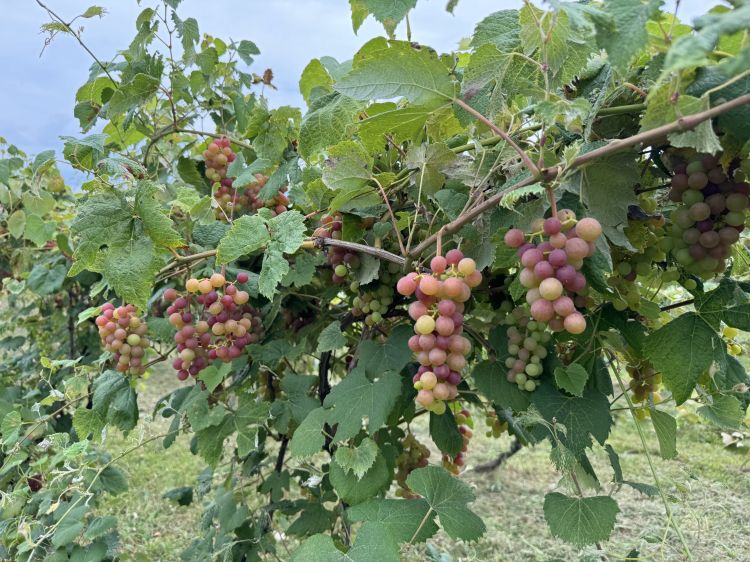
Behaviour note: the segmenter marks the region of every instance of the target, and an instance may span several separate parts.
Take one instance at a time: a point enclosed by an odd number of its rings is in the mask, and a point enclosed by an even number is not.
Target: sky
[[[385,34],[380,24],[369,18],[356,35],[352,32],[349,3],[345,0],[183,0],[178,10],[181,18],[196,17],[201,31],[225,39],[255,41],[261,52],[251,70],[260,73],[268,67],[273,69],[277,91],[266,91],[270,104],[305,107],[298,90],[298,78],[310,59],[326,55],[335,57],[340,61],[348,59],[370,38]],[[45,11],[33,0],[13,3],[13,10],[4,10],[0,23],[0,74],[3,86],[0,90],[0,135],[31,155],[50,148],[61,149],[60,135],[80,136],[77,120],[72,115],[75,92],[86,80],[92,60],[71,36],[61,36],[43,50],[45,37],[39,27],[49,19]],[[461,38],[470,36],[476,23],[488,14],[499,9],[518,8],[522,0],[461,0],[452,15],[443,10],[447,0],[420,0],[410,15],[413,40],[433,47],[440,52],[454,49]],[[156,0],[108,0],[42,0],[46,5],[67,21],[95,2],[108,10],[103,18],[82,20],[84,42],[101,60],[108,60],[127,46],[135,33],[135,18],[144,7],[156,5]],[[683,0],[679,12],[681,19],[688,20],[705,11],[706,0]],[[397,32],[397,37],[406,38],[403,26]],[[671,10],[672,0],[665,3],[665,8]]]

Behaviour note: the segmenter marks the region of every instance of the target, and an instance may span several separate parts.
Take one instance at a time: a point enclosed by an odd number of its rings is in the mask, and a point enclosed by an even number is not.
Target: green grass
[[[433,552],[446,553],[453,561],[520,561],[577,560],[583,555],[596,553],[596,547],[579,550],[551,537],[542,512],[544,494],[556,490],[568,493],[548,460],[549,446],[545,444],[522,450],[493,472],[479,474],[471,467],[491,459],[510,445],[508,436],[495,440],[484,437],[484,422],[479,418],[462,479],[474,488],[477,498],[472,507],[486,522],[487,534],[476,543],[455,542],[441,532],[431,542]],[[750,528],[750,464],[745,465],[747,458],[722,447],[719,433],[689,415],[679,418],[678,458],[669,462],[659,458],[657,441],[648,421],[643,423],[653,464],[695,561],[748,560],[748,532]],[[145,445],[119,461],[131,480],[128,493],[104,499],[99,512],[119,516],[122,560],[174,561],[198,532],[202,503],[198,497],[191,506],[182,507],[161,497],[174,487],[195,485],[197,475],[206,465],[189,451],[189,438],[182,435],[168,451],[163,451],[160,440]],[[609,541],[602,546],[609,560],[622,560],[633,548],[639,551],[641,560],[687,560],[674,532],[665,533],[666,516],[660,497],[647,497],[626,486],[614,493],[621,509],[616,527]],[[115,454],[150,436],[167,431],[163,419],[147,420],[156,399],[179,384],[170,372],[160,371],[141,388],[142,422],[128,438],[112,432],[106,440],[106,448]],[[653,484],[653,479],[635,427],[627,411],[618,416],[610,441],[619,453],[625,479]],[[585,494],[610,494],[612,473],[605,451],[598,447],[590,457],[603,486],[598,491],[587,486]],[[404,561],[429,560],[424,544],[403,549]],[[423,426],[416,427],[423,442],[429,443]],[[433,447],[433,459],[440,458]]]

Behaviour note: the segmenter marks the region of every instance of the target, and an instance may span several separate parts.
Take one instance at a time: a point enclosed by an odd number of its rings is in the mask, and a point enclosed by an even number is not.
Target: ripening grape
[[[719,155],[715,156],[699,154],[691,150],[671,150],[673,173],[669,198],[680,205],[672,212],[671,219],[669,250],[674,260],[688,272],[705,279],[709,279],[724,271],[732,251],[732,245],[738,241],[740,233],[744,230],[747,212],[750,207],[750,185],[744,179],[744,175],[738,173],[739,161],[732,162],[728,167],[728,172],[721,167]]]
[[[349,270],[357,270],[360,266],[360,259],[358,255],[350,250],[335,246],[327,247],[327,261],[333,268],[332,281],[336,284],[344,284],[349,274]],[[343,219],[342,213],[336,213],[333,215],[326,215],[321,218],[321,226],[315,230],[314,236],[321,238],[330,238],[338,240],[342,239]]]
[[[508,430],[508,422],[500,422],[495,411],[493,410],[488,410],[485,418],[485,422],[488,427],[488,430],[485,434],[486,437],[499,438],[502,434]]]
[[[644,402],[660,388],[661,384],[661,374],[657,372],[651,364],[644,360],[640,360],[636,365],[627,365],[627,371],[631,378],[629,385],[630,390],[632,394],[633,401],[638,402]],[[659,397],[656,394],[653,399],[658,402]]]
[[[418,441],[412,433],[408,433],[401,443],[402,450],[400,455],[396,458],[396,481],[399,486],[394,495],[407,499],[412,499],[420,497],[411,490],[406,483],[407,478],[413,470],[427,466],[430,453],[429,449]]]
[[[286,211],[290,201],[286,195],[287,187],[283,186],[270,199],[264,200],[259,195],[268,180],[267,176],[255,174],[255,181],[240,188],[233,188],[233,179],[227,176],[228,166],[236,159],[236,155],[232,149],[228,138],[220,138],[210,142],[203,154],[206,166],[205,175],[214,184],[214,197],[218,204],[215,213],[217,219],[225,221],[229,220],[232,216],[237,217],[242,214],[254,213],[259,209],[265,207],[271,210],[271,214],[275,216]]]
[[[246,345],[260,341],[263,332],[262,319],[259,312],[249,303],[249,293],[228,282],[223,274],[215,273],[208,278],[199,279],[191,278],[185,282],[186,291],[182,296],[174,290],[164,294],[165,300],[170,304],[166,310],[169,321],[176,329],[174,339],[179,356],[172,363],[181,381],[191,376],[195,377],[214,360],[228,362],[241,356]],[[248,282],[248,273],[239,272],[236,281],[241,284]]]
[[[420,366],[413,378],[414,385],[418,392],[416,400],[420,405],[436,414],[442,414],[446,407],[446,401],[455,399],[458,393],[457,387],[461,380],[461,372],[466,364],[466,356],[471,352],[471,343],[462,335],[464,319],[464,303],[471,297],[471,288],[481,284],[482,277],[473,260],[464,256],[462,252],[454,249],[431,260],[431,273],[412,272],[401,278],[396,285],[397,291],[404,296],[416,295],[417,300],[409,305],[408,314],[415,322],[414,327],[415,335],[409,341],[409,348],[413,351]]]
[[[146,349],[150,347],[150,341],[145,337],[147,326],[146,321],[138,317],[135,306],[131,304],[117,307],[110,303],[105,303],[101,309],[101,313],[95,320],[102,343],[106,350],[113,353],[117,371],[134,375],[142,375],[145,371],[146,367],[143,361]]]
[[[509,229],[504,238],[506,244],[516,249],[522,268],[519,273],[519,283],[527,289],[526,298],[532,317],[538,321],[548,323],[554,331],[566,329],[565,318],[576,311],[575,305],[584,306],[588,305],[586,277],[580,272],[585,259],[595,253],[595,242],[601,235],[602,227],[595,218],[584,218],[576,223],[576,215],[570,210],[564,209],[558,212],[558,216],[538,220],[539,224],[532,226],[533,238],[542,237],[540,244],[526,243],[524,233],[518,229]],[[581,314],[566,324],[574,330],[580,330],[582,318],[585,330],[585,320]],[[563,297],[567,299],[559,307],[553,304]]]

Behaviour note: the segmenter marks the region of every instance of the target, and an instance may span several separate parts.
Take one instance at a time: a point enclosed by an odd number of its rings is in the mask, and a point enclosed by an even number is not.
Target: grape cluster
[[[527,289],[526,299],[530,306],[531,315],[536,321],[548,323],[553,332],[565,330],[573,334],[581,334],[586,328],[585,318],[576,308],[587,306],[587,284],[585,276],[580,271],[585,258],[594,254],[596,241],[603,231],[600,223],[595,218],[584,218],[577,222],[574,212],[564,209],[556,216],[540,221],[530,238],[541,237],[542,241],[538,244],[527,242],[524,233],[519,229],[511,229],[505,234],[504,241],[507,246],[518,249],[517,253],[523,267],[519,275],[520,284]]]
[[[468,449],[468,445],[473,435],[472,429],[474,425],[470,412],[466,409],[462,409],[455,414],[455,419],[459,432],[462,434],[463,442],[460,453],[452,457],[446,454],[442,455],[442,464],[444,468],[456,476],[460,471],[465,462],[465,454]],[[458,410],[457,406],[455,409]]]
[[[649,396],[660,388],[661,384],[661,374],[657,372],[651,364],[647,362],[641,362],[635,365],[627,365],[627,371],[630,377],[629,386],[632,393],[633,400],[636,402],[643,402],[647,400]]]
[[[147,329],[147,323],[137,316],[135,305],[130,304],[118,307],[106,302],[101,309],[101,313],[95,320],[102,343],[107,351],[112,352],[117,363],[115,368],[118,372],[141,376],[145,371],[145,366],[143,362],[145,351],[150,345],[150,341],[145,336]]]
[[[671,182],[670,199],[679,205],[671,214],[671,226],[672,254],[676,262],[692,273],[705,279],[709,279],[725,270],[732,245],[737,242],[744,228],[747,211],[750,206],[750,184],[744,181],[736,181],[722,169],[716,156],[698,154],[693,152],[674,152],[672,161],[674,172]]]
[[[498,439],[503,433],[508,431],[508,422],[501,422],[498,418],[496,412],[493,410],[488,410],[485,417],[485,424],[487,425],[488,429],[484,436]]]
[[[506,374],[508,381],[516,383],[521,389],[531,392],[535,390],[540,384],[539,378],[543,372],[542,360],[548,355],[546,345],[551,339],[551,335],[546,329],[547,323],[530,318],[530,313],[527,307],[515,307],[505,318],[504,322],[507,326],[508,355],[505,365],[508,370]]]
[[[396,476],[396,480],[399,487],[396,491],[394,495],[408,499],[412,499],[420,497],[410,489],[406,483],[406,479],[413,470],[427,466],[430,453],[429,449],[417,440],[412,433],[408,433],[402,442],[402,452],[397,458],[396,463],[397,467]]]
[[[482,278],[473,259],[464,257],[461,251],[455,249],[447,252],[446,256],[435,256],[430,263],[431,273],[409,273],[397,282],[397,292],[404,296],[414,295],[419,299],[409,304],[408,314],[415,322],[414,330],[416,334],[409,339],[408,346],[415,354],[420,366],[413,378],[414,385],[418,392],[416,400],[420,405],[437,414],[442,414],[446,409],[445,401],[454,399],[457,395],[457,387],[461,380],[461,371],[466,365],[466,357],[471,349],[471,342],[462,335],[463,330],[465,302],[471,298],[471,289],[481,284]]]
[[[209,278],[189,278],[185,284],[186,294],[179,294],[173,287],[164,291],[164,299],[170,303],[167,311],[169,322],[177,329],[174,338],[179,355],[172,364],[180,380],[186,380],[190,375],[195,376],[215,360],[229,362],[241,355],[245,346],[259,341],[262,335],[262,319],[259,312],[249,303],[249,294],[226,280],[223,274],[215,273]],[[242,272],[237,275],[237,282],[242,284],[248,281],[247,273]]]
[[[271,209],[273,217],[286,211],[290,201],[286,195],[287,187],[283,186],[274,197],[269,200],[263,200],[259,197],[259,193],[268,180],[267,176],[260,174],[255,174],[255,181],[239,189],[233,188],[233,179],[227,177],[228,165],[236,159],[236,155],[231,148],[229,138],[219,138],[209,144],[203,155],[206,166],[205,175],[215,186],[214,197],[218,205],[214,212],[218,220],[226,220],[231,215],[238,216],[244,211],[253,212],[265,207]]]
[[[355,252],[336,246],[328,247],[327,256],[327,262],[333,267],[332,281],[336,284],[343,284],[346,280],[350,269],[355,270],[360,267],[360,258]],[[343,217],[339,212],[333,215],[326,215],[321,218],[321,226],[315,231],[314,236],[322,238],[330,238],[338,240],[342,239]]]

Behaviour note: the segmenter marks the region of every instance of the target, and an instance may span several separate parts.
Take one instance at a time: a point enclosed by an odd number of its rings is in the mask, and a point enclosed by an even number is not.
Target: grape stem
[[[395,263],[402,266],[406,263],[406,258],[379,248],[375,248],[367,245],[337,239],[320,237],[311,238],[317,248],[322,248],[327,246],[338,247],[373,256],[384,261]]]
[[[545,188],[550,205],[551,217],[557,218],[557,208],[556,199],[554,194],[554,190],[552,186],[548,184]]]
[[[674,132],[690,130],[701,123],[728,111],[750,103],[750,94],[746,94],[704,111],[682,117],[671,123],[622,139],[616,139],[606,145],[586,153],[574,159],[566,169],[562,163],[540,171],[544,181],[552,181],[565,171],[576,169],[595,160],[634,146],[640,144],[649,144],[659,141],[669,134]],[[457,232],[466,224],[487,211],[497,206],[508,193],[535,183],[539,180],[532,175],[504,190],[500,191],[488,198],[483,202],[442,227],[438,232],[442,234],[451,234]],[[436,241],[438,233],[435,233],[413,248],[409,254],[413,257],[417,257]]]
[[[695,299],[686,299],[688,300],[681,301],[664,306],[660,307],[660,311],[666,311],[693,304],[695,301]]]

